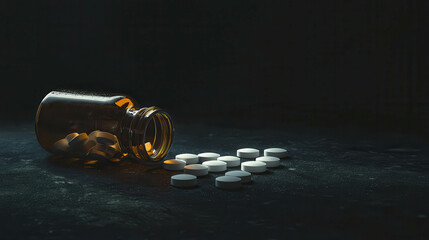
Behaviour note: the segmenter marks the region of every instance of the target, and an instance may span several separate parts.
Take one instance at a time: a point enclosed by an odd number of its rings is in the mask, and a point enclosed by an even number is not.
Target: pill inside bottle
[[[116,159],[120,154],[130,156],[143,161],[159,161],[166,155],[173,141],[174,129],[172,120],[168,113],[157,107],[138,107],[138,103],[130,97],[125,95],[101,94],[86,93],[67,91],[51,91],[41,102],[36,113],[35,128],[38,141],[45,150],[52,153],[70,154],[72,156],[88,156],[92,152],[103,150],[106,156]],[[69,147],[65,144],[76,144],[78,148]]]

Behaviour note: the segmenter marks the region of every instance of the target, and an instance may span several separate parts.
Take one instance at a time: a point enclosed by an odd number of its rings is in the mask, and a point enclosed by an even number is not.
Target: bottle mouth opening
[[[170,116],[162,110],[156,107],[151,107],[149,108],[141,109],[136,115],[131,124],[135,126],[131,132],[132,150],[133,153],[139,160],[159,161],[166,155],[172,143],[174,131],[173,124]]]

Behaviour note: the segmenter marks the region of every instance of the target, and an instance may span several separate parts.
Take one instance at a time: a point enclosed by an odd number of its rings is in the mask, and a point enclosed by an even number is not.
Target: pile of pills
[[[217,177],[215,180],[215,187],[223,189],[236,189],[240,188],[242,184],[250,183],[252,180],[252,173],[263,173],[269,168],[280,167],[280,159],[287,157],[287,150],[282,148],[269,148],[264,150],[264,156],[260,156],[260,150],[252,148],[243,148],[237,150],[237,156],[221,156],[218,153],[208,152],[197,154],[185,153],[176,155],[174,159],[164,161],[164,169],[170,171],[182,171],[185,173],[171,176],[171,185],[176,187],[185,188],[193,187],[197,186],[197,177],[207,176],[210,173],[219,173],[227,171],[227,168],[232,168],[241,166],[241,170],[235,170],[226,172],[224,176]]]
[[[95,130],[88,134],[84,132],[82,133],[78,133],[74,132],[69,134],[64,138],[57,141],[53,144],[52,151],[57,154],[68,155],[81,158],[85,160],[85,166],[95,165],[101,161],[119,162],[123,156],[121,153],[117,138],[115,135],[103,131]]]

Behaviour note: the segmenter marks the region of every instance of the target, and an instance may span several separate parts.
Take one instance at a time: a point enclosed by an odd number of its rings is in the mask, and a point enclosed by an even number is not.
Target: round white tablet
[[[92,148],[99,151],[103,151],[103,153],[106,149],[107,145],[103,144],[97,144]]]
[[[247,183],[251,182],[251,173],[244,171],[236,170],[234,171],[230,171],[225,173],[225,176],[230,176],[237,177],[241,178],[241,182],[243,183]]]
[[[204,152],[206,153],[202,153],[198,154],[199,161],[200,163],[211,160],[216,160],[220,155],[221,154],[210,152]]]
[[[111,145],[115,144],[117,140],[115,135],[112,134],[107,132],[99,131],[96,135],[96,139],[98,143],[106,144],[107,145]]]
[[[198,155],[194,154],[186,153],[182,153],[184,154],[179,154],[175,156],[175,159],[180,160],[182,160],[186,162],[186,164],[194,164],[198,163]]]
[[[287,151],[286,149],[278,148],[269,148],[264,150],[264,156],[271,156],[281,158],[287,157]]]
[[[69,141],[69,145],[72,151],[76,150],[80,150],[80,148],[81,148],[85,145],[89,138],[87,134],[85,133],[81,133],[76,136]]]
[[[53,153],[64,154],[68,152],[69,150],[69,144],[67,140],[63,138],[55,142],[52,147],[52,151]]]
[[[163,163],[164,169],[167,170],[172,171],[176,171],[183,170],[185,165],[186,165],[185,161],[172,159],[170,160],[165,160]]]
[[[171,185],[177,187],[191,187],[196,186],[197,182],[196,176],[188,174],[179,174],[171,176]]]
[[[222,157],[218,157],[217,160],[222,161],[227,163],[227,167],[235,167],[240,165],[240,158],[233,156],[220,156]]]
[[[143,150],[144,149],[147,153],[150,156],[154,154],[154,150],[152,146],[151,142],[147,142],[144,144],[144,148],[142,144],[139,145],[139,149]]]
[[[209,172],[220,172],[225,171],[227,167],[227,163],[226,163],[222,161],[214,160],[209,160],[211,161],[206,161],[202,163],[202,165],[207,166]]]
[[[74,132],[69,134],[64,138],[68,141],[66,142],[69,142],[74,138],[79,135],[78,133]]]
[[[97,149],[93,148],[89,151],[89,153],[87,157],[88,159],[95,160],[108,160],[109,158],[106,153]]]
[[[94,130],[96,131],[93,131],[88,135],[90,140],[96,141],[97,136],[99,132],[102,132],[98,130]]]
[[[208,167],[201,164],[189,164],[191,165],[186,165],[184,168],[184,173],[186,174],[190,174],[196,176],[204,176],[208,174]]]
[[[119,150],[117,150],[115,145],[106,145],[106,149],[103,151],[110,157],[116,156],[114,155],[119,152],[117,151]]]
[[[261,173],[266,171],[266,163],[258,161],[249,161],[241,163],[241,169],[242,171],[246,171],[252,173]]]
[[[267,156],[264,156],[256,158],[256,161],[258,161],[266,163],[267,167],[278,167],[280,164],[280,159],[277,157]]]
[[[222,177],[217,177],[215,181],[215,186],[219,188],[226,189],[236,189],[241,187],[241,178],[237,177],[229,176],[220,176]]]
[[[243,158],[255,158],[259,156],[259,151],[258,149],[250,148],[242,148],[237,150],[237,156]]]
[[[80,153],[84,155],[85,155],[96,145],[95,141],[89,140],[87,141],[86,141],[84,145],[80,148]]]

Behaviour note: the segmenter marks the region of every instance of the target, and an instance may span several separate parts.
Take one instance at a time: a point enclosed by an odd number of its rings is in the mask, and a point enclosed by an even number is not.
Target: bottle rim
[[[131,122],[129,134],[130,144],[131,150],[134,156],[139,160],[147,160],[150,162],[155,162],[159,161],[165,157],[171,147],[174,136],[174,128],[172,120],[169,114],[162,109],[154,106],[151,107],[138,109]],[[146,148],[148,128],[152,124],[156,128],[153,141],[150,145],[154,148],[152,154],[149,154]],[[159,135],[158,139],[155,138]]]

